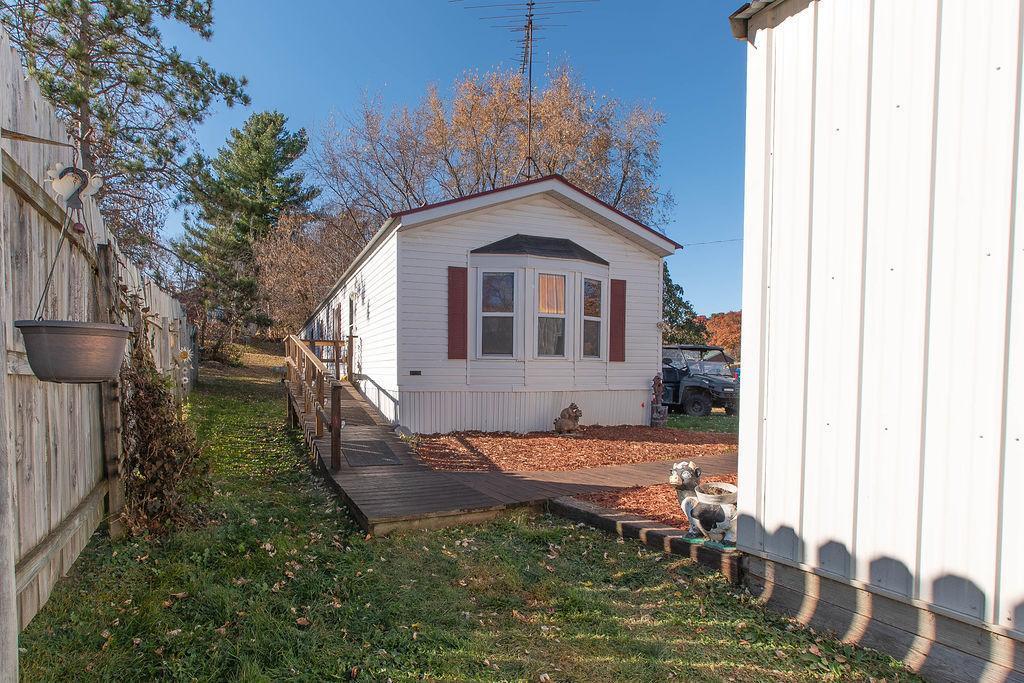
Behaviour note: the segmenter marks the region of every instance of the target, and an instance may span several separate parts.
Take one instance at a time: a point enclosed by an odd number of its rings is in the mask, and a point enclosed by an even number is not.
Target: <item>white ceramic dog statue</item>
[[[736,539],[736,488],[733,484],[721,483],[712,484],[723,493],[709,493],[700,486],[701,469],[691,461],[683,461],[673,465],[668,482],[676,488],[679,503],[689,522],[688,537],[703,537],[713,541],[734,544]]]

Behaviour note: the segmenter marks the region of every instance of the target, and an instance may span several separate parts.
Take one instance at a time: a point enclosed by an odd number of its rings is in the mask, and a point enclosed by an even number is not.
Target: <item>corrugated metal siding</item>
[[[582,424],[600,424],[609,425],[642,423],[646,418],[646,403],[648,396],[645,390],[623,391],[406,391],[402,392],[402,424],[417,433],[444,433],[467,430],[520,432],[552,430],[552,422],[562,409],[574,401],[583,411]]]
[[[748,103],[744,273],[744,386],[740,436],[741,548],[940,607],[952,613],[1024,632],[1024,545],[1016,528],[1024,507],[1018,492],[1024,488],[1024,303],[1024,241],[1018,236],[1020,142],[1021,2],[939,3],[931,1],[849,2],[791,0],[755,16],[748,27]]]

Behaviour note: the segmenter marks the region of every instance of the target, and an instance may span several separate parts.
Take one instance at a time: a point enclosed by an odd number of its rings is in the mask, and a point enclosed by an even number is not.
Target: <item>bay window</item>
[[[481,283],[480,349],[483,356],[514,356],[515,323],[515,272],[482,272]]]
[[[566,342],[566,275],[540,273],[537,277],[537,356],[564,357]]]
[[[582,309],[583,313],[582,354],[584,358],[601,358],[602,318],[602,280],[584,278],[583,285],[583,294]]]

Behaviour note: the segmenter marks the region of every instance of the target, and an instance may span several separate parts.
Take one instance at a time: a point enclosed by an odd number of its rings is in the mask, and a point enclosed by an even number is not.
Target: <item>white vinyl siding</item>
[[[929,0],[862,3],[790,0],[753,16],[748,27],[748,60],[743,317],[744,352],[739,465],[742,550],[805,567],[893,597],[1024,635],[1024,550],[1017,524],[1024,510],[1019,490],[1024,486],[1024,242],[1018,226],[1021,207],[1021,3],[1011,0],[938,4]]]
[[[616,423],[643,423],[652,379],[660,370],[661,258],[546,195],[537,195],[399,232],[399,293],[402,324],[416,332],[399,336],[399,381],[401,391],[438,391],[553,392],[561,397],[564,392],[629,391],[638,398],[623,404],[616,418],[601,407],[601,414]],[[514,359],[480,357],[478,353],[479,274],[483,271],[502,271],[511,267],[517,271],[517,297],[525,309]],[[579,339],[582,313],[581,289],[584,276],[603,281],[603,305],[607,307],[609,279],[627,280],[626,323],[626,362],[606,362],[608,324],[602,325],[602,358],[581,358]],[[536,358],[536,273],[566,273],[566,358]],[[529,257],[469,254],[474,249],[515,234],[524,234],[569,239],[609,261],[610,265]],[[447,359],[447,267],[469,267],[470,358],[464,361]],[[557,410],[543,426],[531,427],[549,429]],[[581,403],[586,423],[589,408]]]
[[[356,385],[389,420],[398,420],[397,349],[398,326],[397,321],[397,235],[392,232],[348,277],[342,286],[306,328],[304,336],[308,338],[317,327],[329,338],[334,338],[336,324],[335,311],[340,309],[341,331],[347,335],[350,324],[356,336],[353,353],[353,370],[360,379]],[[354,316],[349,319],[350,303]]]

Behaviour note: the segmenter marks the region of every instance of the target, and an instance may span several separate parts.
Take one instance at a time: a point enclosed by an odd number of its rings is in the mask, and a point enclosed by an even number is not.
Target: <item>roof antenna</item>
[[[533,132],[533,113],[532,109],[533,83],[534,16],[535,0],[527,0],[526,7],[526,20],[523,30],[523,51],[520,66],[520,76],[525,72],[527,76],[527,104],[528,119],[527,142],[527,154],[518,176],[529,180],[532,176],[534,170],[541,176],[540,170],[532,154]]]
[[[543,175],[533,154],[533,130],[534,126],[533,107],[533,61],[535,44],[544,39],[536,37],[536,32],[547,29],[567,26],[563,24],[547,24],[546,18],[557,15],[581,13],[582,9],[563,9],[558,5],[574,5],[597,2],[600,0],[528,0],[482,1],[478,0],[479,4],[463,4],[464,9],[474,9],[510,11],[519,10],[525,14],[510,14],[481,16],[480,19],[505,21],[492,26],[522,34],[514,42],[520,47],[516,57],[520,75],[526,77],[527,97],[527,140],[526,158],[517,175],[517,179],[525,177],[527,179]],[[465,0],[448,0],[453,3]]]

